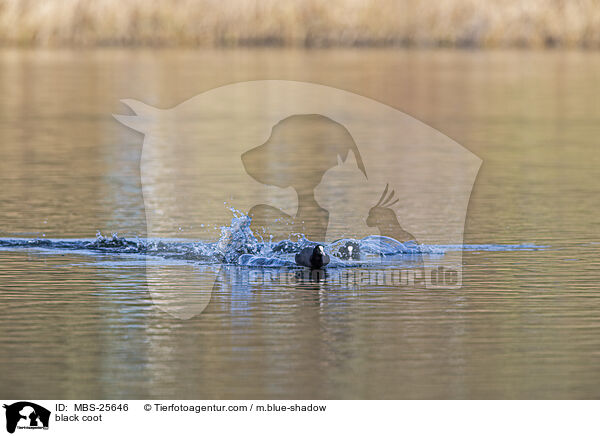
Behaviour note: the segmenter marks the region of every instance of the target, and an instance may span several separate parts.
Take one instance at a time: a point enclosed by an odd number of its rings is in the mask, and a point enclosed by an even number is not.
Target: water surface
[[[162,108],[171,107],[203,91],[243,80],[282,79],[308,81],[340,88],[370,97],[410,114],[453,138],[484,160],[470,201],[465,231],[463,288],[455,290],[430,290],[417,286],[340,286],[333,273],[321,281],[293,280],[258,286],[240,285],[231,266],[222,268],[207,311],[187,321],[171,317],[153,305],[146,285],[145,259],[112,250],[75,250],[59,247],[4,246],[0,251],[0,390],[5,398],[599,398],[600,387],[600,294],[598,290],[599,219],[595,212],[597,204],[600,124],[600,54],[590,52],[339,50],[157,51],[135,50],[49,51],[0,51],[0,184],[0,239],[94,240],[97,231],[143,241],[146,229],[139,170],[142,137],[117,123],[110,114],[126,112],[119,99],[134,98]],[[519,244],[541,249],[516,249]]]

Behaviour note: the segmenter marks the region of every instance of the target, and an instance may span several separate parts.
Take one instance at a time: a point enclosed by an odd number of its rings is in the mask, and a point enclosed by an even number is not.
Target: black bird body
[[[314,247],[309,247],[305,248],[295,255],[295,261],[298,265],[316,269],[322,268],[322,267],[327,265],[330,261],[330,257],[324,252],[322,245],[318,245]]]

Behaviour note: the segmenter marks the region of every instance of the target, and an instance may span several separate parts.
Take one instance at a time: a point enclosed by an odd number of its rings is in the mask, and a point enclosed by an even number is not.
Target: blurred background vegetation
[[[507,0],[501,1],[455,0],[430,1],[420,0],[232,0],[0,0],[0,44],[14,46],[251,46],[256,45],[313,47],[344,46],[505,47],[600,47],[600,0]]]

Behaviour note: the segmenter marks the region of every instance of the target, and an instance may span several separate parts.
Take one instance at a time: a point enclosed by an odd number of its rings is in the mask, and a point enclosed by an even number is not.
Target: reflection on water
[[[274,398],[596,398],[600,387],[600,300],[597,269],[599,220],[595,216],[598,163],[600,54],[571,52],[319,51],[97,51],[81,52],[1,51],[0,158],[0,231],[2,238],[92,238],[96,231],[115,232],[129,237],[144,236],[146,227],[139,173],[141,137],[122,128],[110,115],[124,112],[118,100],[128,96],[165,109],[203,91],[235,81],[276,78],[317,82],[371,97],[408,113],[449,135],[484,160],[469,206],[464,240],[474,248],[464,253],[463,288],[454,290],[431,290],[415,285],[343,283],[334,269],[316,281],[291,271],[280,277],[251,283],[239,275],[239,267],[222,268],[204,314],[185,321],[171,317],[154,306],[146,284],[145,261],[120,254],[4,247],[0,254],[0,346],[0,388],[6,397],[59,398]],[[475,244],[535,244],[544,250],[488,250]]]

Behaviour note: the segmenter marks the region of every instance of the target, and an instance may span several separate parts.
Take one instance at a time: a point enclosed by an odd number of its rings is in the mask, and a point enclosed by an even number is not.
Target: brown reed
[[[440,0],[436,1],[414,0],[0,0],[0,44],[32,46],[103,46],[107,45],[188,46],[216,46],[271,45],[313,47],[336,46],[381,46],[388,45],[411,46],[494,47],[600,47],[600,0]]]

